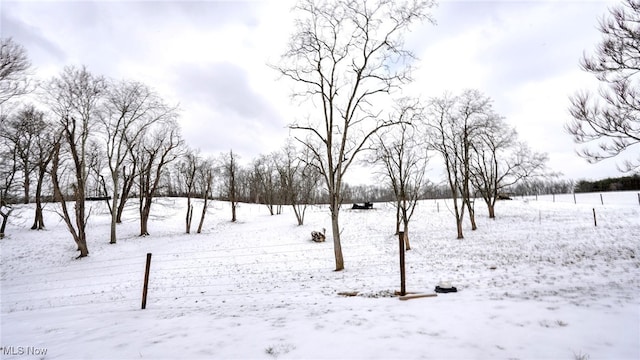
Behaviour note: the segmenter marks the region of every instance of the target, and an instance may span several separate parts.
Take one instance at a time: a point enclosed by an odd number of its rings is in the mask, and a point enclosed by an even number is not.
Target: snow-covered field
[[[496,221],[488,220],[484,204],[476,203],[478,231],[465,228],[465,240],[455,240],[455,224],[444,200],[421,202],[410,229],[412,250],[407,252],[407,291],[431,293],[440,281],[450,281],[460,292],[400,302],[392,293],[400,288],[398,242],[394,232],[395,212],[389,204],[379,204],[371,211],[342,210],[341,221],[346,270],[334,273],[333,242],[311,243],[310,232],[331,226],[327,207],[310,207],[305,226],[298,227],[289,207],[282,215],[270,216],[265,206],[240,204],[238,223],[231,223],[228,203],[214,202],[210,209],[203,234],[184,234],[185,199],[158,199],[152,209],[149,237],[138,238],[137,204],[131,202],[119,231],[119,244],[108,245],[109,217],[103,204],[94,202],[88,230],[90,257],[75,261],[75,247],[63,223],[55,213],[47,211],[47,231],[31,231],[32,206],[18,206],[11,217],[6,239],[1,240],[1,316],[0,357],[8,359],[311,358],[479,358],[640,359],[640,208],[637,192],[603,193],[603,206],[598,194],[578,194],[575,205],[571,195],[538,197],[499,202]],[[146,253],[152,253],[147,309],[140,310]],[[357,290],[359,296],[345,297],[337,293]],[[595,208],[597,228],[592,219]]]

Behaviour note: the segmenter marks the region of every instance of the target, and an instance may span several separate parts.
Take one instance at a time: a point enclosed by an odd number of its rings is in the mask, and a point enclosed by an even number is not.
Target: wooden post
[[[638,197],[638,201],[640,205],[640,193],[638,193],[637,195]]]
[[[603,197],[601,193],[600,195],[601,205],[603,205]]]
[[[437,211],[439,214],[439,202],[436,202],[437,207]],[[640,193],[639,195],[639,203],[640,201]]]
[[[401,286],[400,295],[402,296],[406,295],[405,278],[405,257],[404,236],[404,232],[399,232],[399,246],[400,264]]]
[[[597,228],[596,213],[595,208],[593,208],[593,212],[594,226],[596,226]]]
[[[151,258],[152,254],[151,253],[147,253],[146,264],[144,281],[142,298],[142,302],[141,309],[145,309],[146,307],[147,294],[149,277]]]
[[[575,192],[573,194],[574,204],[577,204]]]

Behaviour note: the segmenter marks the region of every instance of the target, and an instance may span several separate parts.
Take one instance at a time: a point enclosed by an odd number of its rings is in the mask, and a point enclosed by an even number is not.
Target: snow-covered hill
[[[138,237],[137,204],[129,204],[116,246],[108,244],[109,216],[102,203],[93,203],[88,232],[90,257],[75,261],[74,243],[50,204],[46,216],[47,231],[31,231],[32,206],[18,206],[12,215],[5,239],[1,240],[1,314],[0,357],[45,359],[338,358],[585,358],[640,359],[640,206],[636,192],[604,193],[602,204],[598,194],[578,194],[575,205],[572,197],[515,199],[498,203],[496,220],[488,219],[483,204],[476,203],[479,230],[465,229],[465,240],[455,240],[455,222],[444,200],[421,201],[410,228],[412,250],[406,253],[408,291],[430,293],[440,281],[451,282],[460,292],[404,301],[391,295],[400,288],[398,242],[394,232],[395,211],[389,204],[375,204],[375,210],[361,211],[344,209],[340,217],[346,270],[334,273],[333,248],[330,235],[325,243],[312,243],[309,232],[331,227],[327,207],[314,205],[308,212],[305,226],[298,227],[288,207],[282,215],[270,216],[265,206],[240,204],[237,224],[231,222],[227,203],[216,202],[210,207],[203,234],[184,234],[185,199],[159,199],[153,206],[149,237]],[[147,309],[140,310],[146,253],[152,253]],[[358,296],[344,297],[339,292],[358,292]],[[597,228],[592,219],[595,208]]]

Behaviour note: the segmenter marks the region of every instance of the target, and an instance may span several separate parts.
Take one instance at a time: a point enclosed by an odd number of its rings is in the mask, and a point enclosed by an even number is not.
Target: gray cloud
[[[285,125],[279,113],[261,94],[255,92],[250,85],[250,80],[245,70],[233,64],[227,63],[216,63],[209,66],[184,64],[176,68],[173,80],[174,87],[181,98],[188,100],[182,104],[182,108],[191,112],[190,118],[185,119],[185,136],[193,141],[190,145],[211,152],[226,151],[231,148],[240,153],[254,156],[264,151],[273,138],[286,135]],[[191,109],[205,107],[201,111],[192,113]]]
[[[30,58],[43,63],[52,61],[55,62],[63,62],[66,57],[65,52],[56,44],[48,39],[38,27],[29,24],[19,19],[13,17],[9,4],[2,3],[0,14],[0,32],[3,37],[11,37],[17,42],[24,46],[28,51]]]

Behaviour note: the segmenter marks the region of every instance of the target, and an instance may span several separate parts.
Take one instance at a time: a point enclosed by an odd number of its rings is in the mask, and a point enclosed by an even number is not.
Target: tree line
[[[640,175],[636,174],[635,175],[615,178],[610,178],[594,181],[581,180],[576,183],[575,188],[575,192],[591,192],[614,191],[640,190]]]

